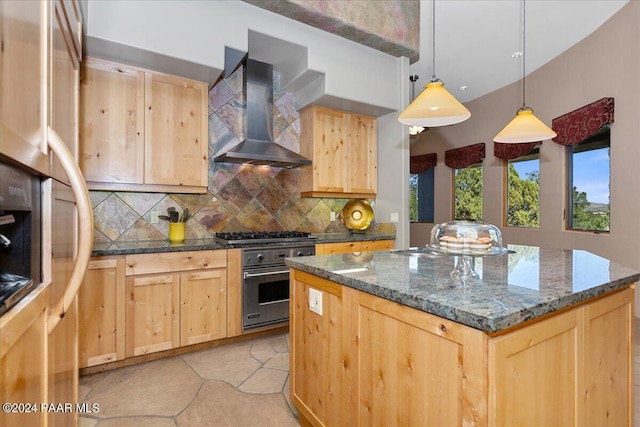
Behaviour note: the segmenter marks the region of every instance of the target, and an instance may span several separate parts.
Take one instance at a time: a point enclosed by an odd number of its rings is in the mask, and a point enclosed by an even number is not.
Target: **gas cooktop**
[[[296,242],[296,243],[308,241],[315,239],[310,233],[298,231],[260,231],[256,232],[252,231],[250,232],[222,232],[216,233],[216,239],[229,244],[265,243],[274,242]]]

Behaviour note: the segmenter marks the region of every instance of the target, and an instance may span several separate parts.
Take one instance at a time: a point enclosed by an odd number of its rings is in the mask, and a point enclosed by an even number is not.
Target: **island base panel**
[[[633,369],[633,286],[596,299],[496,336],[293,269],[291,292],[291,397],[300,414],[302,426],[401,425],[424,426],[434,425],[521,426],[557,425],[574,426],[633,426]],[[310,287],[322,292],[322,316],[311,311],[308,304]]]

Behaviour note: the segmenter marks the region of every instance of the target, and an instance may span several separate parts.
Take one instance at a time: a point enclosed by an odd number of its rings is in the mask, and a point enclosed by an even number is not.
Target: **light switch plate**
[[[393,223],[398,223],[399,219],[399,216],[397,212],[392,212],[390,215],[390,222]]]
[[[151,214],[150,221],[152,224],[156,224],[159,223],[159,211],[152,211]]]
[[[330,221],[335,221],[336,219],[336,213],[332,211],[330,213]]]
[[[314,312],[322,316],[322,292],[313,288],[309,288],[309,309]]]

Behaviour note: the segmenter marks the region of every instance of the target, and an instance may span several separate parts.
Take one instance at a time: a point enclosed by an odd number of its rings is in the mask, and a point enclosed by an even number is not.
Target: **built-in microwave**
[[[6,163],[0,162],[0,315],[7,311],[41,282],[41,195],[40,178],[24,169]]]

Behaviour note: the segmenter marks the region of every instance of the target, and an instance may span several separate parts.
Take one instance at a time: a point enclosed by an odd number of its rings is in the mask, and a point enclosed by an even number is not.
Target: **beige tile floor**
[[[190,426],[205,427],[209,426],[278,427],[299,426],[295,409],[288,399],[288,378],[289,342],[287,333],[233,344],[82,377],[80,378],[79,399],[87,403],[99,403],[100,412],[80,418],[79,427],[139,427]],[[635,336],[635,426],[640,427],[640,320],[636,319]]]
[[[205,427],[209,426],[278,427],[299,426],[295,410],[288,399],[288,378],[289,348],[288,333],[233,344],[81,377],[79,389],[79,398],[82,402],[99,404],[99,412],[81,417],[79,423],[80,427],[96,426],[100,427],[191,426]]]

